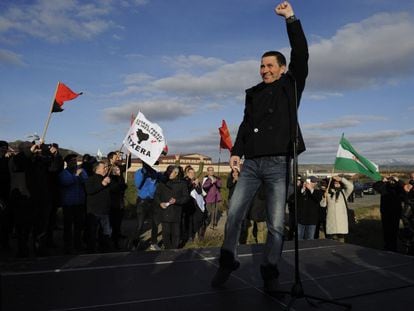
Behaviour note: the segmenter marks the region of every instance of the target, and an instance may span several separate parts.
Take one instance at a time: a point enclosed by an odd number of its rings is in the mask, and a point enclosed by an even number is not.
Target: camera
[[[52,146],[52,144],[42,144],[41,143],[40,148],[42,151],[43,152],[45,152],[49,151],[49,150]]]

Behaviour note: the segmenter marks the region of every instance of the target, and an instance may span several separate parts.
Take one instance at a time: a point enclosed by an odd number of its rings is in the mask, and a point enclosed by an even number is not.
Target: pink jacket
[[[203,186],[202,184],[203,189],[207,194],[205,197],[205,201],[207,204],[221,202],[222,198],[220,193],[220,189],[222,185],[222,180],[218,177],[214,176],[216,180],[213,184],[211,178],[205,177],[203,180]]]

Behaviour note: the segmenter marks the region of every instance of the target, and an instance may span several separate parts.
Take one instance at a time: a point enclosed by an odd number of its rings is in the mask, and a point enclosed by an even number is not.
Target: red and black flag
[[[229,130],[225,121],[226,120],[222,120],[222,125],[219,129],[220,139],[220,148],[227,149],[230,151],[231,151],[232,147],[232,143]]]
[[[61,112],[65,109],[62,108],[65,101],[72,100],[76,98],[80,95],[82,94],[82,92],[78,93],[73,92],[71,89],[64,84],[60,82],[59,81],[56,91],[56,93],[53,105],[52,112]]]

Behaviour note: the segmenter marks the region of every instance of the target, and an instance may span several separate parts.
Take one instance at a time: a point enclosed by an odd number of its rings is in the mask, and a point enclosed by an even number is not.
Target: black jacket
[[[121,174],[121,176],[115,175],[110,175],[111,181],[110,185],[111,204],[111,208],[114,209],[120,209],[124,207],[124,201],[123,203],[125,191],[127,187],[125,180]]]
[[[93,174],[85,183],[85,187],[87,196],[87,212],[91,214],[104,215],[108,215],[111,204],[111,196],[110,191],[111,189],[110,184],[106,186],[102,185],[103,176],[97,174]]]
[[[184,180],[169,180],[165,183],[162,182],[158,184],[154,197],[155,208],[160,209],[160,218],[161,222],[181,222],[182,207],[189,201],[190,197],[187,184]],[[166,209],[162,209],[159,204],[163,203],[168,202],[170,198],[176,198],[176,203],[168,206]]]
[[[297,198],[298,202],[297,214],[298,212],[298,223],[304,225],[317,225],[320,219],[320,202],[322,198],[322,191],[315,189],[312,194],[311,191],[307,189],[303,192],[298,188]]]
[[[305,86],[305,81],[308,74],[308,48],[306,39],[299,20],[287,24],[287,30],[292,50],[288,74],[283,75],[279,80],[269,84],[261,83],[247,90],[245,103],[244,118],[239,128],[235,143],[231,153],[240,157],[251,158],[262,156],[283,155],[287,155],[292,154],[291,145],[297,117],[297,108],[303,91]],[[298,153],[303,152],[305,148],[304,142],[299,128],[299,132]]]
[[[399,181],[393,184],[389,182],[378,181],[373,184],[373,188],[381,194],[380,203],[380,213],[393,213],[397,215],[400,215],[402,207],[402,203],[405,197],[405,193],[403,189],[403,182]]]

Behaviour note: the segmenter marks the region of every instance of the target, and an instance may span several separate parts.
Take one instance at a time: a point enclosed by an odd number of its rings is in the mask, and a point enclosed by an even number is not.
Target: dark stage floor
[[[1,310],[181,310],[201,311],[208,310],[248,311],[257,310],[284,310],[290,299],[289,295],[271,297],[263,292],[259,269],[262,249],[261,245],[239,247],[241,268],[234,273],[224,289],[215,290],[210,287],[210,280],[216,270],[219,248],[205,249],[150,252],[129,252],[42,258],[35,261],[22,261],[1,266]],[[306,294],[331,299],[338,299],[343,302],[352,304],[352,310],[393,310],[414,310],[414,257],[370,249],[348,244],[342,244],[329,240],[305,241],[300,243],[301,280]],[[284,250],[280,270],[281,289],[290,291],[294,278],[294,254],[292,242],[286,242]],[[316,310],[304,299],[297,299],[290,310]],[[344,310],[344,308],[329,304],[321,304],[318,310]]]

